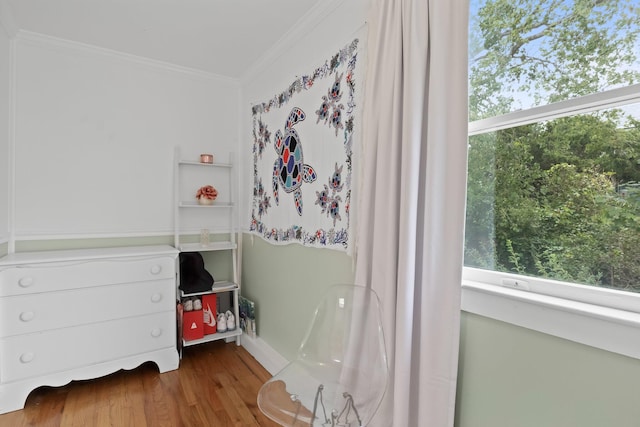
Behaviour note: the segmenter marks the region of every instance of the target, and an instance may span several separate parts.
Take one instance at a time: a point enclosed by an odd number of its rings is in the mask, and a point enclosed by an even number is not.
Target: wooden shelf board
[[[215,282],[211,290],[201,292],[191,293],[186,293],[181,290],[181,297],[185,298],[203,295],[232,291],[238,289],[238,285],[232,282],[224,281],[219,282]]]
[[[207,245],[203,245],[199,243],[190,243],[180,244],[177,249],[182,252],[205,252],[210,251],[231,250],[237,248],[237,244],[233,242],[227,241],[220,242],[212,242]]]
[[[202,339],[188,340],[182,339],[184,347],[201,344],[222,339],[236,337],[242,335],[242,331],[238,326],[234,330],[221,333],[217,333],[208,335],[206,335]]]

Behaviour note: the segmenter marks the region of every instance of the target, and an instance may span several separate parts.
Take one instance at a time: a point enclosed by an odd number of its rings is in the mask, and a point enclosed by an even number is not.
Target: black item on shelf
[[[184,252],[179,254],[180,264],[180,283],[179,288],[185,293],[194,293],[210,291],[212,288],[214,281],[213,276],[205,269],[202,255],[198,252]]]

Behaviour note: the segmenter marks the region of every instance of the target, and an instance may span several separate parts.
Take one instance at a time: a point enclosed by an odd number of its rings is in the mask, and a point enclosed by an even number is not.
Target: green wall
[[[103,238],[56,240],[16,241],[16,252],[27,252],[57,250],[101,248],[128,246],[163,245],[173,245],[173,236],[159,236],[157,237],[117,238]]]
[[[298,244],[275,246],[251,235],[245,235],[243,239],[242,262],[242,295],[257,303],[256,314],[258,335],[280,354],[289,360],[293,359],[304,336],[316,305],[328,287],[341,283],[353,283],[354,278],[352,258],[344,253],[335,250],[304,247]]]
[[[640,427],[640,361],[477,315],[462,312],[461,340],[456,417],[456,427]]]

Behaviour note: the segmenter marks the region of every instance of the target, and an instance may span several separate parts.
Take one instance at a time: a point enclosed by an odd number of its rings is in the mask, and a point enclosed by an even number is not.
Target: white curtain
[[[428,427],[453,426],[459,342],[460,300],[465,202],[467,143],[467,36],[468,0],[373,0],[369,24],[368,63],[363,114],[363,170],[361,178],[357,241],[356,282],[369,285],[378,293],[383,306],[384,328],[391,372],[391,382],[384,402],[371,425],[403,427],[407,426]]]

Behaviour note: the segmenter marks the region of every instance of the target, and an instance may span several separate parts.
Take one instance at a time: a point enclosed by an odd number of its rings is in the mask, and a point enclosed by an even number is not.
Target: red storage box
[[[217,309],[216,308],[217,301],[216,298],[216,294],[212,294],[208,295],[202,295],[203,319],[204,335],[212,334],[216,333],[217,329],[216,320]]]
[[[204,334],[203,321],[203,310],[196,310],[194,311],[185,311],[183,314],[183,338],[186,340],[193,340],[203,338]]]

